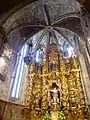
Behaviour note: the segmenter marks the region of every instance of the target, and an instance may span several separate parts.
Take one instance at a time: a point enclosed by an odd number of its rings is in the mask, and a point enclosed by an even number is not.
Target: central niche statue
[[[53,83],[52,84],[50,92],[50,101],[49,104],[50,102],[50,107],[54,110],[56,110],[60,108],[60,95],[59,88],[55,82]]]

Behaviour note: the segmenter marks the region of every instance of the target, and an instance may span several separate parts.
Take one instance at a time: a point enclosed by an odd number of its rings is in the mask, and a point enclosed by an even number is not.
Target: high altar
[[[28,92],[26,95],[27,101],[26,99],[26,104],[30,109],[30,120],[66,120],[66,119],[71,120],[84,120],[85,118],[86,111],[84,94],[81,79],[81,75],[80,66],[78,58],[75,57],[66,59],[63,54],[62,51],[58,51],[56,44],[53,42],[52,42],[48,51],[48,52],[44,50],[43,53],[43,63],[39,64],[34,62],[29,66],[29,73],[28,77],[29,79],[28,88]],[[60,119],[60,114],[62,118],[63,119]]]

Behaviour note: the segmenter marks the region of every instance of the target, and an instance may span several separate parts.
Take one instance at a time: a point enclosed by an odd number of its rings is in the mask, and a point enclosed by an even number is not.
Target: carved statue
[[[38,93],[35,97],[34,105],[34,109],[35,109],[37,115],[39,115],[41,111],[41,103],[42,99],[40,95]]]
[[[52,87],[50,91],[50,100],[51,98],[50,102],[51,108],[55,109],[53,110],[59,109],[60,105],[60,95],[59,88],[56,83],[52,83]]]

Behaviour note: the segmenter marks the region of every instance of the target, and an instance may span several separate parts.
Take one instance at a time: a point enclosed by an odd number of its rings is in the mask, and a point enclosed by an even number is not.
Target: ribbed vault
[[[6,30],[8,35],[9,43],[12,47],[14,50],[18,51],[25,42],[31,37],[40,31],[46,29],[44,30],[49,30],[54,36],[55,38],[55,36],[54,32],[56,31],[60,33],[63,37],[63,31],[61,31],[59,30],[63,28],[67,29],[84,38],[84,34],[82,25],[81,24],[82,19],[81,16],[81,11],[80,4],[74,0],[50,0],[52,1],[44,0],[41,0],[37,1],[24,7],[18,11],[10,17],[7,20],[4,24],[3,26]],[[68,40],[67,36],[64,35],[64,37],[67,41]],[[70,44],[73,44],[70,42],[69,40]]]

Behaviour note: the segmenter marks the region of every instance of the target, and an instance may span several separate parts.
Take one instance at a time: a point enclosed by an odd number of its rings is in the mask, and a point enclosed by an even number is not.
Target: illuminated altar
[[[26,95],[26,100],[25,102],[27,107],[30,108],[30,116],[31,120],[40,120],[44,119],[45,114],[47,114],[47,110],[50,117],[50,119],[54,119],[54,113],[57,117],[56,120],[60,119],[58,117],[58,115],[61,110],[61,113],[59,114],[64,114],[67,119],[72,120],[84,120],[86,112],[87,112],[84,95],[81,80],[81,74],[79,61],[77,57],[65,58],[62,51],[58,51],[57,46],[53,41],[50,45],[48,52],[44,50],[43,51],[43,59],[41,63],[37,63],[33,61],[29,66],[29,73],[28,77],[29,79],[28,88],[28,92]]]

